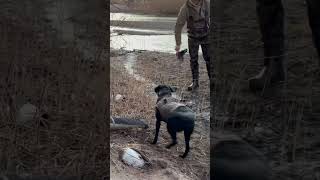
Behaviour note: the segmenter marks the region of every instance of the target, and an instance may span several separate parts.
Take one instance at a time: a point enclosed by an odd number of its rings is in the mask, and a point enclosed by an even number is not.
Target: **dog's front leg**
[[[154,139],[152,143],[152,144],[156,144],[158,139],[159,132],[161,124],[161,116],[159,111],[158,110],[157,108],[156,111],[156,131]]]

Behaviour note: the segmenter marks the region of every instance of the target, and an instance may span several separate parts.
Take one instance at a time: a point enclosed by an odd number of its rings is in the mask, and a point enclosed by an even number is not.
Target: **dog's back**
[[[178,117],[184,117],[187,119],[195,119],[195,113],[188,107],[185,104],[179,103],[177,99],[172,97],[165,97],[158,101],[156,106],[160,113],[162,118],[165,120],[168,120],[169,118]]]

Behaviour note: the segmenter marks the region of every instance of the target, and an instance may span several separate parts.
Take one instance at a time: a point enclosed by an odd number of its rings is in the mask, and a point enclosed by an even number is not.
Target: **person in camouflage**
[[[253,90],[261,90],[266,87],[269,87],[278,83],[285,81],[285,76],[283,63],[284,55],[284,10],[283,5],[281,0],[256,0],[257,4],[257,13],[260,29],[262,36],[262,40],[264,44],[264,66],[259,74],[249,79],[250,88]],[[313,34],[313,38],[314,44],[318,52],[318,55],[320,55],[320,0],[305,0],[308,8],[309,24],[311,28]]]
[[[191,85],[188,87],[188,91],[197,89],[199,86],[199,71],[198,56],[199,46],[201,46],[203,57],[206,63],[207,71],[210,80],[210,66],[209,43],[209,39],[210,9],[210,5],[209,0],[188,0],[181,8],[177,20],[175,28],[175,33],[176,47],[175,49],[177,53],[179,52],[181,43],[181,33],[182,29],[187,21],[188,37],[188,43],[190,58],[190,63],[192,75],[193,80]]]

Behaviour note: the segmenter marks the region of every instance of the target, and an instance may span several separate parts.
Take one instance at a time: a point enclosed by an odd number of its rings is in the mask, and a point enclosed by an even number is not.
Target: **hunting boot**
[[[284,81],[285,80],[285,76],[283,64],[282,60],[278,60],[276,61],[272,61],[267,65],[265,65],[261,71],[260,70],[259,74],[249,79],[249,85],[251,90],[255,91],[259,91],[273,86]]]
[[[193,91],[199,88],[199,84],[198,79],[194,79],[192,83],[188,86],[188,91]]]
[[[198,87],[199,89],[199,67],[195,64],[197,63],[193,64],[193,63],[191,64],[192,76],[193,80],[191,85],[188,86],[188,91],[193,91],[197,89]]]

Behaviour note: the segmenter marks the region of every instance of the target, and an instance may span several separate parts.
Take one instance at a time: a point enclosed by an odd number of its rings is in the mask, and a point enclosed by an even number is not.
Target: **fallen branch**
[[[143,129],[147,128],[143,125],[132,125],[122,124],[118,124],[110,123],[110,129],[113,130],[127,129],[136,128],[145,128]]]
[[[110,125],[110,129],[113,130],[125,129],[136,128],[142,128],[147,129],[148,127],[148,125],[141,120],[137,119],[124,118],[116,117],[110,117],[111,120]]]

